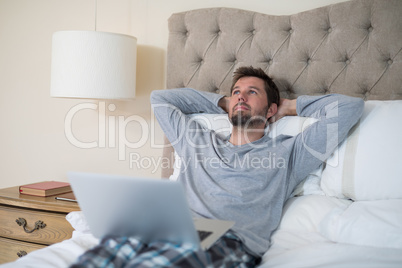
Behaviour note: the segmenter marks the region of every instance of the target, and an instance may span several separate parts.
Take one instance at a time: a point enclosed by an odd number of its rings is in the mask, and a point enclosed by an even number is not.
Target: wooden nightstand
[[[56,200],[54,196],[48,197],[39,197],[19,194],[19,187],[10,187],[12,188],[0,189],[0,264],[13,261],[25,255],[30,252],[64,240],[71,238],[73,229],[65,218],[66,214],[72,211],[79,211],[80,209],[77,203],[66,201]]]

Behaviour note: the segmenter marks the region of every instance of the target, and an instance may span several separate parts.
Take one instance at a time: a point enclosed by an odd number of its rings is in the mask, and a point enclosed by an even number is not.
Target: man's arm
[[[151,102],[154,113],[160,125],[166,136],[174,147],[176,151],[180,151],[181,146],[186,129],[191,128],[193,129],[198,127],[196,122],[190,119],[185,115],[196,113],[210,113],[219,114],[225,112],[218,105],[219,100],[224,96],[218,94],[206,92],[202,92],[192,89],[186,88],[184,89],[158,90],[151,92]]]
[[[337,94],[320,96],[301,96],[296,101],[296,107],[297,115],[307,117],[314,117],[319,120],[295,137],[296,140],[293,148],[288,148],[292,150],[292,154],[289,165],[292,169],[293,182],[297,184],[329,157],[340,143],[345,139],[350,130],[360,118],[362,114],[364,105],[364,100]],[[294,108],[294,102],[291,106]]]

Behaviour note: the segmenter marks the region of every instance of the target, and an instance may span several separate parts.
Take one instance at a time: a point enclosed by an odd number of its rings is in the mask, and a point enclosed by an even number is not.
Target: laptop
[[[183,187],[180,182],[159,179],[131,177],[115,175],[75,172],[69,172],[68,177],[75,195],[87,221],[93,235],[98,238],[102,238],[106,236],[132,236],[137,237],[146,243],[153,241],[165,241],[175,243],[191,243],[194,247],[207,250],[226,232],[233,226],[235,222],[200,218],[192,218],[186,199]]]

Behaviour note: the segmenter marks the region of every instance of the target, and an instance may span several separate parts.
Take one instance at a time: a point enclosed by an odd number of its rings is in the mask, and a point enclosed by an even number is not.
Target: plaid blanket
[[[86,267],[106,267],[110,268],[123,267],[201,267],[209,267],[213,268],[218,267],[253,267],[259,262],[260,258],[257,258],[247,253],[242,243],[236,236],[229,232],[215,243],[208,251],[197,250],[195,247],[189,244],[176,244],[160,241],[146,244],[136,237],[107,237],[103,239],[99,245],[83,254],[71,268]]]

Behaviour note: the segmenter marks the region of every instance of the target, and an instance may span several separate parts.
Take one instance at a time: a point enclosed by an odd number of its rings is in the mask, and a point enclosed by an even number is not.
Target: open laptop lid
[[[108,235],[119,236],[136,236],[145,242],[161,240],[180,243],[192,243],[196,248],[200,246],[198,236],[188,207],[183,188],[180,183],[167,180],[127,177],[123,176],[87,173],[69,172],[68,177],[79,204],[85,216],[92,233],[99,239]]]

